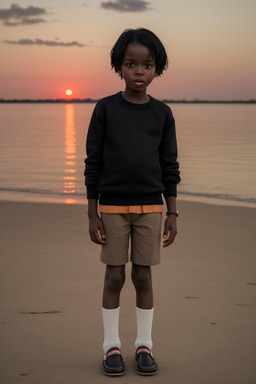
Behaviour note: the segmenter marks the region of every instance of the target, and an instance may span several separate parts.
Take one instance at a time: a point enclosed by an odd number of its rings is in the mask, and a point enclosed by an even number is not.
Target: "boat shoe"
[[[125,367],[121,354],[120,349],[116,347],[111,347],[106,353],[104,357],[103,364],[103,370],[106,375],[111,376],[119,376],[124,374],[125,372]]]
[[[141,375],[153,375],[157,373],[158,369],[158,367],[152,353],[148,347],[144,346],[139,346],[136,351],[135,358],[137,362],[137,372]]]

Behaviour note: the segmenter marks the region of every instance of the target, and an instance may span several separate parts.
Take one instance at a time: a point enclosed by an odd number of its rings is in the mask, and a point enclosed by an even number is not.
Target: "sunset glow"
[[[90,1],[80,1],[64,2],[64,6],[56,0],[48,2],[17,1],[17,6],[13,0],[1,1],[0,10],[1,55],[0,76],[1,80],[0,99],[74,99],[98,99],[124,89],[124,84],[111,68],[109,54],[116,40],[124,29],[142,27],[150,29],[157,34],[165,45],[169,58],[169,68],[161,77],[154,80],[148,91],[153,96],[159,99],[178,99],[239,100],[256,98],[256,72],[255,27],[256,0],[222,0],[208,1],[152,0],[144,1],[140,0]],[[129,3],[129,8],[124,6]]]
[[[76,173],[75,165],[76,167],[76,161],[70,161],[70,158],[75,159],[76,157],[76,133],[75,129],[74,110],[74,105],[68,103],[65,107],[65,153],[66,157],[64,173],[67,174],[72,174]],[[64,193],[72,195],[76,193],[76,180],[78,179],[74,176],[64,176]],[[71,204],[75,201],[70,198],[69,203]],[[69,90],[71,93],[72,94],[72,90]],[[67,89],[66,95],[68,91]]]
[[[67,96],[71,96],[73,92],[71,92],[73,91],[69,89],[65,91],[65,93]]]

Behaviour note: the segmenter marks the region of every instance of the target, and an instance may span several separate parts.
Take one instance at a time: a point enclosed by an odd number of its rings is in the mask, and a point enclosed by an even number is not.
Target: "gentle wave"
[[[16,188],[0,187],[0,192],[9,192],[24,193],[39,194],[48,195],[67,196],[71,197],[74,196],[83,196],[86,194],[76,192],[71,194],[72,193],[66,193],[52,190],[48,189],[27,188]]]
[[[200,193],[188,192],[183,190],[178,192],[178,195],[188,196],[222,200],[228,201],[232,201],[236,202],[256,204],[256,198],[243,198],[238,196],[227,194]],[[71,194],[52,190],[48,189],[26,188],[10,188],[0,187],[0,192],[7,192],[26,193],[37,194],[50,195],[70,197],[84,197],[86,193],[82,193],[76,192]]]
[[[230,201],[247,203],[251,203],[256,204],[256,198],[245,198],[229,194],[223,194],[203,193],[198,193],[183,191],[179,191],[179,193],[177,194],[189,196],[200,197],[206,198],[223,200]]]

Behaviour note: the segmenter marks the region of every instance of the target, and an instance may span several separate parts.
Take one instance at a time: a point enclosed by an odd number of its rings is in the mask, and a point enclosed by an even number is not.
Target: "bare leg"
[[[102,307],[106,309],[114,309],[119,307],[120,298],[120,294],[125,281],[125,265],[119,266],[112,266],[106,265],[105,279],[103,292]]]
[[[152,309],[153,307],[153,289],[152,284],[151,267],[149,266],[143,266],[137,265],[133,263],[132,266],[132,279],[136,292],[136,305],[138,308],[145,309]]]

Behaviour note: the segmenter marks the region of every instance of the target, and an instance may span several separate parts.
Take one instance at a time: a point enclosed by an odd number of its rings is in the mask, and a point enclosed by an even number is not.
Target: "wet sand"
[[[155,289],[155,312],[153,332],[154,353],[159,365],[159,373],[153,377],[141,377],[136,374],[134,355],[134,342],[136,334],[135,297],[129,274],[131,266],[127,265],[127,280],[121,298],[120,333],[123,355],[126,365],[126,374],[117,380],[123,383],[141,382],[192,384],[254,384],[256,380],[256,273],[255,243],[256,210],[251,208],[218,206],[195,202],[179,201],[178,235],[174,245],[162,251],[162,263],[152,269]],[[89,241],[86,206],[40,203],[0,202],[1,214],[1,246],[0,269],[1,298],[0,303],[1,355],[0,384],[102,383],[113,381],[101,372],[102,346],[101,294],[105,267],[99,262],[99,247]]]

